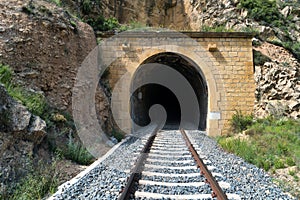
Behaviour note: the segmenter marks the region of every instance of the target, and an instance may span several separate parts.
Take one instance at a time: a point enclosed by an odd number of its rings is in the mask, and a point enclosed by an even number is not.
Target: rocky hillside
[[[66,149],[70,139],[77,137],[71,121],[66,113],[71,111],[71,90],[78,68],[85,57],[96,45],[96,40],[92,28],[88,25],[73,17],[63,9],[45,1],[8,0],[0,2],[0,82],[4,84],[6,89],[0,84],[0,199],[5,199],[17,182],[28,173],[34,171],[40,161],[49,163],[59,146],[60,151]],[[6,68],[2,64],[9,65],[12,73]],[[37,106],[37,101],[42,102]],[[16,99],[22,102],[22,106]],[[32,112],[41,116],[35,116]]]
[[[42,1],[23,1],[11,0],[6,2],[0,1],[1,14],[0,17],[1,21],[0,32],[1,30],[0,49],[1,61],[13,68],[19,82],[23,85],[36,91],[42,91],[51,105],[62,110],[69,108],[71,100],[71,93],[70,89],[76,75],[78,67],[86,56],[96,45],[96,41],[93,31],[90,26],[77,20],[62,8],[57,7],[52,4]]]

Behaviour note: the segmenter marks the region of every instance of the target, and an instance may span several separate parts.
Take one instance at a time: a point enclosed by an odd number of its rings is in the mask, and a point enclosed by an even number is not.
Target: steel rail
[[[203,161],[199,156],[197,152],[190,141],[186,133],[183,129],[180,129],[181,132],[192,155],[196,162],[198,167],[200,168],[201,172],[205,177],[207,181],[210,185],[212,189],[212,195],[213,199],[215,197],[219,200],[228,200],[228,198],[227,196],[221,188],[220,186],[212,174],[208,169],[206,165],[205,165]]]
[[[158,130],[159,129],[155,129],[153,133],[148,139],[145,145],[140,153],[141,153],[137,161],[136,162],[135,166],[131,172],[131,174],[124,189],[123,190],[120,197],[119,196],[118,200],[128,200],[134,195],[135,189],[136,191],[135,184],[136,183],[137,183],[141,177],[141,174],[144,167],[144,163],[147,158],[154,140],[157,134]]]

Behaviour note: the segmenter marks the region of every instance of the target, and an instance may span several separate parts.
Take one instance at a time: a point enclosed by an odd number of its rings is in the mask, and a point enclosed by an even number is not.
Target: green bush
[[[294,42],[290,41],[288,42],[284,42],[282,45],[283,47],[287,49],[292,53],[293,53],[296,58],[299,59],[300,59],[300,42]]]
[[[242,157],[247,161],[251,163],[253,163],[255,159],[256,155],[255,149],[253,145],[244,140],[238,139],[228,138],[224,138],[222,137],[218,139],[218,142],[220,146],[230,152],[235,152],[238,156]]]
[[[82,10],[84,14],[89,14],[90,13],[92,9],[90,0],[83,0],[82,5]]]
[[[58,174],[56,170],[56,162],[54,161],[50,166],[43,163],[39,163],[39,166],[30,173],[24,178],[23,178],[17,186],[13,193],[9,199],[16,200],[20,200],[20,199],[24,200],[41,199],[48,194],[53,194],[56,190],[58,186],[58,181],[59,179]]]
[[[220,26],[216,26],[212,27],[208,26],[203,26],[201,27],[201,31],[206,32],[234,32],[234,29],[227,29],[225,26],[221,25]]]
[[[251,163],[266,170],[272,171],[288,166],[300,166],[300,121],[285,118],[279,119],[273,117],[269,117],[264,119],[257,119],[251,122],[253,124],[248,126],[247,132],[252,132],[246,137],[248,138],[241,139],[234,137],[222,137],[218,138],[219,145],[227,151],[234,153]],[[236,121],[243,121],[244,118],[239,112],[235,117],[240,119]]]
[[[265,62],[269,62],[272,60],[267,56],[266,56],[259,51],[253,50],[253,53],[254,63],[256,66],[260,66],[264,65]]]
[[[286,164],[289,166],[295,166],[296,164],[293,158],[291,157],[287,157],[286,160]]]
[[[85,165],[89,165],[90,164],[94,161],[94,157],[87,151],[85,147],[84,147],[78,142],[74,142],[70,135],[69,137],[69,142],[66,151],[61,152],[66,159],[69,159],[79,164]]]
[[[13,73],[12,69],[8,66],[6,65],[0,64],[0,83],[4,84],[10,96],[11,96],[16,100],[20,101],[24,106],[26,106],[29,111],[36,115],[40,116],[44,113],[46,105],[46,101],[43,95],[35,92],[28,91],[23,88],[12,83],[12,77]]]
[[[278,21],[282,19],[283,17],[279,10],[278,9],[276,4],[276,0],[240,0],[239,6],[248,10],[249,14],[250,17],[256,20],[260,20],[265,22],[269,24],[271,24],[275,22],[278,23]],[[285,23],[281,21],[281,24]]]
[[[108,18],[106,19],[101,15],[96,18],[95,19],[91,18],[85,21],[93,27],[94,31],[110,31],[116,29],[117,29],[121,26],[120,25],[117,19],[113,17]]]
[[[241,132],[245,130],[250,126],[253,124],[253,115],[243,115],[241,111],[236,111],[236,113],[235,113],[230,121],[232,129],[235,133],[237,133]]]
[[[12,78],[13,71],[12,71],[10,67],[6,65],[0,64],[0,82],[6,86],[6,87],[10,85]]]

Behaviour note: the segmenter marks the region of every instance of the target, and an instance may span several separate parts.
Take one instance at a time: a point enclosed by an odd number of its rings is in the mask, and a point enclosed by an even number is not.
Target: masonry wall
[[[114,117],[120,126],[128,132],[131,128],[131,122],[129,112],[129,106],[130,84],[135,71],[145,59],[153,55],[164,52],[171,52],[181,54],[195,64],[193,66],[203,73],[208,85],[209,96],[208,109],[207,130],[209,135],[217,135],[229,133],[230,119],[236,110],[240,110],[244,113],[248,114],[252,113],[255,99],[255,90],[252,49],[252,39],[251,35],[240,33],[193,33],[187,34],[192,38],[180,37],[181,33],[167,34],[144,34],[137,33],[137,35],[126,35],[111,39],[102,44],[105,45],[114,52],[114,56],[118,57],[109,68],[110,72],[109,79],[110,86],[115,89],[113,93],[112,103],[115,111]],[[119,53],[113,49],[119,49]]]
[[[209,52],[208,54],[215,67],[219,70],[219,74],[214,75],[218,89],[222,91],[220,100],[218,103],[221,113],[221,119],[219,122],[219,127],[222,127],[221,133],[226,134],[230,131],[229,128],[230,124],[229,121],[234,113],[239,110],[247,114],[251,114],[253,110],[255,98],[255,92],[254,71],[252,49],[252,38],[198,38],[197,41],[207,49],[212,45],[216,45],[217,49]]]

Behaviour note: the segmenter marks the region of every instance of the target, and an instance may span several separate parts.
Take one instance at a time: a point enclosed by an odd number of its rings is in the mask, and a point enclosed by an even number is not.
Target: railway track
[[[240,199],[239,195],[230,193],[226,193],[226,189],[231,186],[227,183],[222,181],[222,174],[214,173],[214,166],[210,165],[211,162],[206,157],[201,155],[201,149],[190,139],[189,134],[182,130],[178,131],[160,131],[143,141],[144,145],[139,156],[134,166],[131,170],[131,174],[129,178],[126,186],[120,195],[119,200],[135,199],[216,199],[220,200],[231,199]]]

